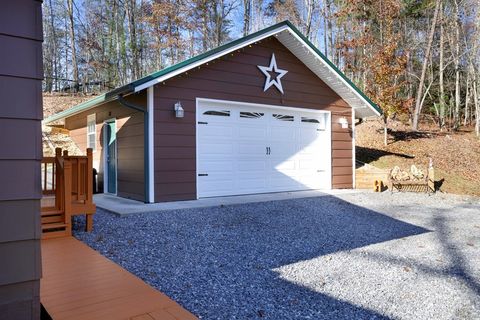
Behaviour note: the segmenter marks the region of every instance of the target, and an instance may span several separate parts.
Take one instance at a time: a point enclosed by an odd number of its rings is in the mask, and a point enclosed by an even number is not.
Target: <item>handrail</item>
[[[55,209],[64,213],[64,222],[69,230],[71,230],[71,215],[82,213],[90,214],[94,213],[95,209],[93,202],[93,156],[92,149],[87,149],[87,156],[69,156],[67,150],[62,151],[60,147],[55,150],[55,157],[45,157],[42,161],[42,166],[46,167],[43,175],[42,188],[45,194],[55,194]],[[92,223],[91,216],[87,222],[91,228]],[[52,188],[47,188],[47,181],[51,182]],[[48,172],[47,166],[52,167]]]
[[[55,157],[44,157],[41,162],[42,190],[42,194],[47,195],[55,194],[56,190],[55,171],[56,168]]]

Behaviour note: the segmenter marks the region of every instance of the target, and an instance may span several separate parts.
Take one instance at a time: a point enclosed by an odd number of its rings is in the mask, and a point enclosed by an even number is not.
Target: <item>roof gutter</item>
[[[64,119],[88,110],[96,107],[102,104],[112,101],[116,100],[121,95],[123,96],[127,94],[134,93],[134,88],[130,84],[113,90],[80,104],[72,108],[63,111],[44,119],[43,123],[47,124],[55,121]]]

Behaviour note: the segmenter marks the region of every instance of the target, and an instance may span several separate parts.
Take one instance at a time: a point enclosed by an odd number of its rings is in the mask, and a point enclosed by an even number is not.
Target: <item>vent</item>
[[[294,120],[294,116],[288,115],[276,114],[271,115],[278,120],[282,121],[293,122]]]
[[[230,115],[230,111],[224,110],[217,111],[215,110],[204,111],[203,115],[218,116],[225,116],[229,117]]]
[[[251,119],[260,118],[264,116],[264,113],[252,112],[240,112],[240,117],[243,118],[249,118]]]

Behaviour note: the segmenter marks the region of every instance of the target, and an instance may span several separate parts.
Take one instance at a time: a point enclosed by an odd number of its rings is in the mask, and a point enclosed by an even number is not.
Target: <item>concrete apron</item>
[[[363,192],[360,190],[346,189],[336,190],[324,190],[320,191],[316,190],[287,192],[232,196],[205,198],[195,200],[177,201],[148,204],[139,201],[123,198],[108,194],[98,194],[94,195],[94,202],[97,207],[121,216],[132,214],[149,213],[161,211],[187,209],[211,207],[230,205],[253,203],[293,199],[318,197],[330,195],[337,195]]]

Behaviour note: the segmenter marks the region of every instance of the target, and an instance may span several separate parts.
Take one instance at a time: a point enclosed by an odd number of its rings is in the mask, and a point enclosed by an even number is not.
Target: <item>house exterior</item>
[[[138,80],[46,119],[47,124],[63,118],[72,138],[81,148],[94,147],[94,166],[99,171],[98,182],[101,191],[146,202],[158,202],[195,199],[205,197],[313,189],[352,188],[354,184],[355,145],[354,136],[354,119],[382,114],[380,109],[369,99],[290,23],[285,21]]]
[[[41,194],[40,163],[42,158],[41,137],[42,104],[41,81],[43,77],[42,62],[42,22],[41,1],[29,0],[18,0],[14,1],[1,1],[0,7],[0,162],[0,319],[40,319],[40,304],[39,297],[41,270],[40,247],[40,204]]]

